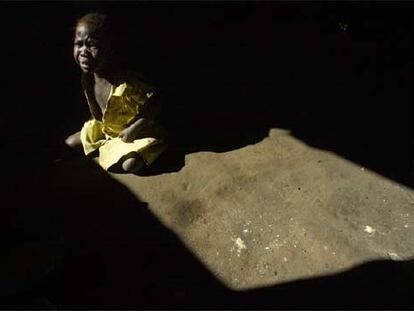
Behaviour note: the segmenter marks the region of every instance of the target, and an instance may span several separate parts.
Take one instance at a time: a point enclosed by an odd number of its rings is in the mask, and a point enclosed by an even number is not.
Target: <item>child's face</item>
[[[85,24],[79,24],[76,28],[75,33],[73,54],[76,62],[84,73],[93,73],[99,71],[100,68],[101,70],[105,60],[103,51],[102,40],[93,30],[89,25]]]

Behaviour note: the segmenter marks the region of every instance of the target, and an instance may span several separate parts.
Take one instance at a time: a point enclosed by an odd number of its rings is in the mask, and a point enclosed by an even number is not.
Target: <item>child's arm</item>
[[[120,133],[118,137],[122,139],[122,141],[126,142],[130,142],[134,140],[138,137],[140,132],[145,128],[153,124],[153,121],[149,119],[144,118],[140,118],[131,124]]]
[[[159,115],[161,111],[160,97],[158,94],[155,99],[152,97],[142,108],[142,110],[129,124],[118,136],[125,142],[130,142],[136,139],[139,135],[144,129],[152,126],[155,120]]]

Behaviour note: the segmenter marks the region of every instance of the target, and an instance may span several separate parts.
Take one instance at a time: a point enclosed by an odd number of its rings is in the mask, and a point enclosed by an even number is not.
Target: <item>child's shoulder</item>
[[[130,91],[135,92],[139,92],[139,93],[143,91],[146,92],[154,92],[156,88],[154,84],[149,81],[144,75],[138,72],[132,71],[128,71],[124,72],[122,82],[125,83]]]
[[[117,85],[114,92],[117,96],[124,96],[132,98],[137,102],[142,104],[146,102],[149,98],[158,93],[157,89],[150,83],[145,79],[145,76],[138,72],[130,71],[124,71],[118,78]]]

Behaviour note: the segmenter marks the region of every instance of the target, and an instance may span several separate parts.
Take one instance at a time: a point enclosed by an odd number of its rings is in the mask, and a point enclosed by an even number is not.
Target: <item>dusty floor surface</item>
[[[23,173],[8,175],[5,169],[3,195],[7,203],[1,210],[1,241],[4,245],[0,268],[0,305],[5,308],[124,309],[184,309],[333,308],[411,308],[414,304],[414,239],[414,191],[333,153],[311,147],[282,129],[270,129],[268,137],[257,143],[226,152],[196,152],[186,154],[184,165],[177,171],[137,176],[108,173],[99,168],[93,161],[77,156],[50,164],[22,167]]]
[[[327,308],[414,309],[414,249],[413,76],[413,6],[370,3],[321,5],[294,2],[248,1],[233,3],[162,4],[155,1],[120,3],[82,1],[33,5],[4,3],[1,7],[4,42],[0,52],[4,62],[1,87],[4,112],[0,122],[2,141],[0,148],[1,177],[0,198],[0,308],[5,309],[248,309]],[[103,10],[122,20],[122,40],[129,44],[125,56],[127,67],[150,75],[165,97],[164,119],[172,144],[150,171],[139,176],[106,173],[91,159],[70,152],[62,146],[66,137],[79,129],[90,116],[80,82],[80,73],[72,58],[72,25],[83,13]]]
[[[148,203],[149,209],[162,223],[173,231],[207,268],[227,286],[233,289],[249,289],[272,285],[293,280],[337,273],[368,261],[379,259],[408,260],[414,258],[414,191],[329,152],[312,148],[290,136],[288,130],[272,129],[267,137],[262,142],[225,153],[202,152],[186,155],[184,168],[178,172],[146,177],[112,174],[114,178],[126,186],[138,197]]]

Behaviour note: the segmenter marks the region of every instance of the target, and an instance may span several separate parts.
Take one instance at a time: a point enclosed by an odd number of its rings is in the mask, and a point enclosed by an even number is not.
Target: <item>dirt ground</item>
[[[0,155],[2,178],[0,216],[0,307],[4,309],[288,309],[303,308],[414,309],[414,257],[413,82],[412,5],[395,6],[374,4],[332,6],[265,2],[249,2],[196,5],[159,5],[151,2],[108,4],[107,12],[117,11],[129,30],[131,67],[151,73],[166,97],[165,125],[171,136],[171,145],[150,170],[138,176],[106,173],[91,159],[71,153],[62,146],[65,138],[79,128],[90,116],[79,81],[79,74],[71,56],[73,22],[80,13],[102,9],[103,4],[73,2],[66,4],[2,5],[3,28],[8,29],[2,55],[11,68],[2,75],[9,84],[2,83],[5,114],[0,123],[3,139]]]
[[[184,168],[178,172],[146,177],[130,175],[112,175],[138,197],[148,203],[150,211],[166,226],[173,231],[206,267],[227,286],[232,289],[249,289],[278,284],[288,281],[337,273],[369,261],[381,259],[398,260],[408,260],[414,257],[414,214],[414,191],[330,152],[315,149],[290,136],[287,130],[271,129],[268,137],[261,142],[236,150],[222,153],[202,152],[186,155]]]
[[[273,128],[261,142],[223,153],[202,151],[187,154],[182,168],[176,171],[138,176],[106,173],[92,160],[77,156],[45,165],[29,166],[21,174],[5,175],[4,197],[9,204],[2,208],[2,242],[5,247],[0,267],[3,308],[53,308],[177,309],[326,308],[409,308],[413,305],[414,271],[413,213],[414,191],[407,187],[333,153],[308,146],[285,130]]]

